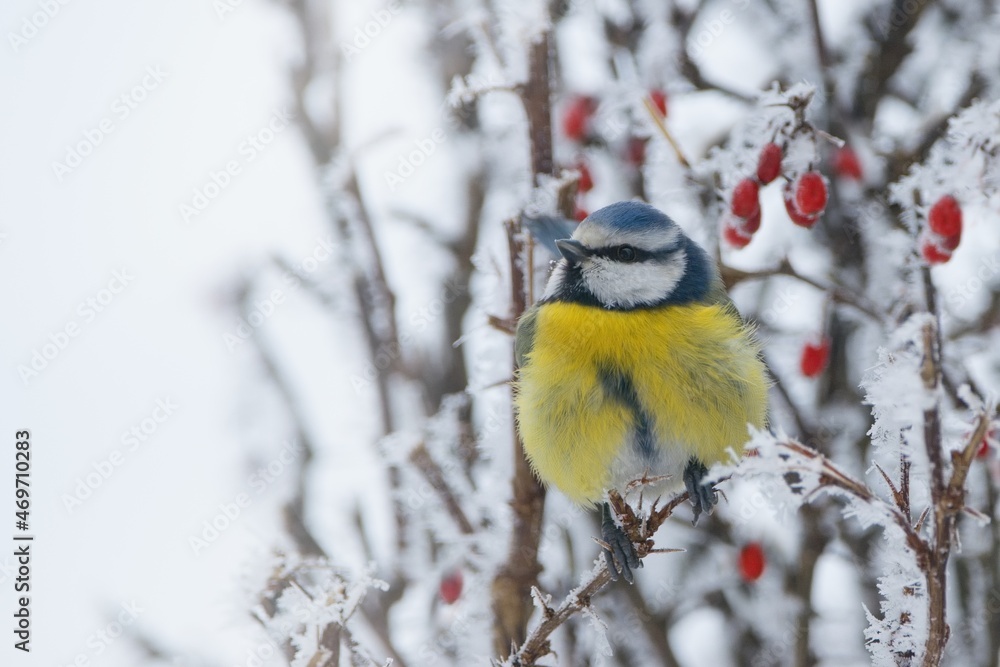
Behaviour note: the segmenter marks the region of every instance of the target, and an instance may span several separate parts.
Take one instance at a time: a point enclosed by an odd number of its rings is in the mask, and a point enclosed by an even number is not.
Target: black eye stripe
[[[671,254],[680,248],[676,246],[670,246],[653,251],[646,250],[627,244],[597,248],[590,251],[591,256],[601,257],[620,262],[634,263],[652,260],[664,260]],[[627,249],[632,251],[632,259],[626,259],[621,256],[622,251]]]

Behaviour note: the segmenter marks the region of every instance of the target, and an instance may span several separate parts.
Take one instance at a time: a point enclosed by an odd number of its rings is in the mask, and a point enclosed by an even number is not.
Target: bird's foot
[[[617,580],[620,574],[629,584],[634,582],[633,570],[642,567],[642,563],[631,539],[622,527],[616,523],[608,503],[603,503],[602,508],[602,543],[604,558],[612,580]]]
[[[683,474],[683,480],[693,506],[694,519],[693,524],[697,523],[702,511],[709,515],[718,501],[717,493],[712,484],[704,479],[708,472],[706,466],[696,458],[692,457],[685,468]]]

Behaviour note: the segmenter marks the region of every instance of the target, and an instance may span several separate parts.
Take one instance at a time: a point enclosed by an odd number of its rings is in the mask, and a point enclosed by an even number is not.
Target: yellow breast
[[[695,456],[708,465],[721,460],[730,446],[738,450],[748,439],[747,423],[761,428],[765,423],[767,382],[765,370],[751,333],[732,310],[723,305],[687,305],[628,311],[610,311],[577,304],[557,302],[543,305],[538,311],[533,346],[518,377],[515,398],[519,428],[526,453],[538,476],[581,504],[599,500],[605,490],[618,483],[611,466],[635,428],[635,414],[602,388],[601,373],[611,369],[627,374],[644,413],[650,416],[656,447],[670,448],[673,460]],[[679,474],[679,471],[654,471],[650,474]]]

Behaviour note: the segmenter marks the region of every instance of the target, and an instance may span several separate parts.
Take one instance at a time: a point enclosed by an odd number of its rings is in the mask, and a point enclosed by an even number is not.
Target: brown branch
[[[887,25],[888,29],[879,40],[873,32],[872,37],[876,39],[876,47],[868,56],[864,70],[860,73],[854,101],[855,114],[869,121],[873,119],[879,104],[887,92],[889,81],[912,50],[908,37],[917,24],[924,11],[930,6],[934,4],[934,0],[923,0],[916,2],[909,0],[893,0]]]
[[[341,634],[342,626],[335,623],[328,623],[323,631],[320,638],[319,647],[327,653],[324,657],[318,654],[310,661],[310,667],[314,665],[317,667],[339,667],[340,663],[340,652]],[[321,658],[321,662],[316,661],[317,658]]]
[[[991,546],[981,558],[984,570],[989,573],[986,584],[983,588],[989,591],[994,591],[998,589],[998,577],[1000,577],[1000,520],[994,514],[997,504],[1000,500],[1000,492],[996,481],[990,471],[984,467],[984,474],[987,493],[987,501],[991,516]],[[1000,654],[1000,624],[994,623],[987,623],[987,646],[989,650],[987,655],[995,656]]]
[[[282,506],[282,514],[286,531],[301,554],[318,555],[322,554],[322,549],[305,528],[303,518],[307,474],[315,455],[316,447],[307,425],[307,420],[293,389],[291,384],[279,367],[274,354],[264,338],[262,333],[258,332],[251,340],[266,374],[280,396],[290,417],[295,433],[295,439],[302,451],[293,486],[293,496]],[[245,319],[249,313],[252,287],[248,285],[242,289],[241,312]]]
[[[822,81],[824,97],[827,103],[825,107],[817,110],[825,116],[827,128],[837,136],[846,137],[848,133],[841,120],[841,116],[832,68],[832,62],[823,31],[818,5],[818,0],[807,0],[819,74]],[[839,204],[839,183],[834,179],[831,193],[833,202]],[[846,231],[853,232],[857,231],[852,222],[845,217],[843,223]],[[833,207],[839,209],[839,205]]]
[[[376,240],[373,225],[358,183],[356,171],[352,169],[344,190],[351,194],[357,205],[357,226],[365,245],[372,268],[372,275],[366,278],[366,286],[371,293],[366,303],[379,309],[385,331],[379,333],[380,344],[398,349],[399,339],[395,313],[396,297],[387,280],[381,249]],[[393,356],[390,368],[398,367],[398,356]]]
[[[554,175],[553,148],[551,115],[550,54],[550,34],[544,31],[529,47],[529,69],[528,78],[521,91],[521,99],[527,116],[531,156],[531,167],[535,186],[540,183],[540,177],[544,175]]]
[[[290,9],[302,35],[303,45],[303,60],[291,73],[291,80],[293,88],[296,120],[301,129],[314,161],[318,165],[324,165],[329,162],[340,142],[340,130],[339,113],[336,121],[328,128],[319,127],[308,114],[306,100],[307,89],[312,81],[320,75],[317,69],[317,62],[329,62],[334,73],[334,80],[339,89],[341,78],[339,74],[342,63],[341,49],[335,49],[324,55],[322,45],[328,42],[329,35],[325,34],[325,28],[329,23],[329,16],[319,13],[319,8],[324,7],[323,3],[311,3],[306,0],[293,0],[287,4]],[[342,96],[339,90],[333,95],[338,101]]]
[[[777,445],[807,459],[820,459],[822,470],[820,477],[820,487],[834,487],[851,495],[864,502],[880,506],[905,535],[907,545],[917,556],[918,565],[929,547],[919,536],[918,528],[911,525],[908,518],[896,508],[875,495],[869,487],[841,470],[821,453],[794,440],[782,441]],[[800,467],[790,463],[785,469],[792,472],[814,473],[814,467]]]
[[[930,490],[934,529],[923,570],[925,575],[928,600],[928,629],[923,666],[936,667],[940,664],[950,633],[946,618],[947,592],[947,567],[955,525],[955,516],[948,506],[953,501],[945,477],[940,412],[940,401],[936,396],[941,377],[940,362],[941,358],[936,296],[929,270],[926,266],[922,268],[927,310],[935,319],[925,324],[922,331],[924,355],[920,373],[924,391],[935,396],[934,405],[924,411],[924,443],[930,466]]]
[[[331,310],[338,306],[338,301],[333,295],[325,291],[319,282],[308,276],[304,275],[295,268],[286,258],[277,255],[271,258],[276,266],[297,279],[307,294],[313,297],[321,305]]]
[[[389,629],[387,610],[377,602],[369,604],[368,600],[382,596],[366,595],[359,605],[357,609],[383,645],[384,649],[395,665],[405,667],[406,663],[395,648]],[[270,580],[268,587],[261,594],[261,602],[266,619],[254,613],[252,617],[267,629],[267,619],[273,618],[278,610],[277,602],[286,588],[295,584],[291,578],[291,573]],[[284,649],[289,662],[294,658],[294,649],[289,641],[285,640]],[[301,529],[308,534],[308,539],[318,544],[304,524]],[[330,558],[321,548],[317,556],[326,560]],[[390,590],[398,590],[400,587],[390,585]],[[346,627],[339,626],[342,632],[348,632]]]
[[[588,580],[568,593],[558,608],[554,609],[545,604],[542,613],[542,622],[533,629],[521,646],[514,651],[509,663],[520,667],[532,667],[539,660],[552,652],[549,637],[573,616],[589,608],[593,597],[607,586],[612,580],[604,559],[600,559],[599,564]],[[674,510],[689,498],[687,492],[679,494],[658,510],[653,505],[650,515],[645,519],[638,517],[617,491],[610,491],[609,502],[621,520],[623,529],[633,542],[640,560],[652,553],[666,553],[674,550],[656,550],[652,537],[658,529],[672,514]]]
[[[753,97],[724,85],[709,80],[705,77],[697,64],[691,57],[687,50],[687,44],[690,31],[696,20],[699,10],[708,3],[699,2],[692,11],[688,12],[674,3],[670,11],[670,20],[678,33],[677,39],[680,46],[677,53],[680,73],[698,90],[719,92],[742,102],[749,103],[754,101]]]
[[[318,75],[317,62],[330,61],[335,85],[339,88],[343,79],[341,73],[343,62],[339,48],[329,54],[323,54],[323,45],[329,42],[324,26],[328,25],[328,17],[320,14],[317,8],[322,3],[312,3],[307,0],[292,0],[289,6],[302,34],[305,57],[301,66],[292,73],[292,79],[297,121],[307,142],[315,165],[320,168],[328,163],[340,145],[344,95],[339,89],[334,96],[335,120],[329,129],[319,128],[307,112],[306,94],[309,85]],[[355,268],[352,290],[362,313],[361,322],[362,330],[373,365],[380,352],[400,350],[395,314],[395,298],[386,280],[380,249],[376,243],[372,226],[358,182],[356,172],[352,169],[345,191],[353,197],[358,208],[358,229],[370,255],[374,275],[364,275],[360,269]],[[386,368],[375,366],[376,383],[382,436],[396,430],[391,404],[389,375],[402,365],[397,355],[389,355],[392,363]],[[397,492],[401,482],[400,470],[391,464],[387,469],[388,484],[392,490],[397,552],[402,553],[406,547],[405,514]],[[346,238],[346,221],[331,213],[331,224],[339,229],[341,237]]]
[[[657,615],[652,612],[639,586],[623,586],[625,594],[634,608],[648,641],[656,653],[657,664],[667,667],[679,667],[680,664],[670,645],[667,633],[667,629],[671,620],[668,615]]]
[[[545,489],[532,471],[523,451],[519,434],[515,433],[513,445],[514,467],[511,504],[513,516],[510,548],[506,562],[499,569],[492,583],[492,607],[494,615],[493,639],[494,653],[506,657],[509,647],[524,642],[532,610],[529,593],[536,584],[541,568],[538,557],[544,508]],[[544,175],[554,175],[553,146],[551,120],[550,57],[550,34],[544,31],[529,47],[529,66],[528,79],[521,91],[521,98],[528,121],[533,181],[537,186]],[[524,238],[519,219],[506,223],[510,260],[512,319],[517,320],[527,307],[528,286],[533,284],[533,267],[525,261]]]
[[[979,415],[976,427],[964,448],[952,454],[950,477],[945,471],[940,414],[940,399],[924,413],[924,439],[931,470],[931,505],[915,527],[910,524],[908,489],[908,466],[903,467],[903,477],[899,490],[880,469],[893,495],[896,508],[876,497],[867,486],[845,474],[818,452],[793,441],[778,443],[782,447],[808,459],[821,459],[820,487],[832,486],[847,492],[866,503],[879,504],[903,532],[907,544],[914,552],[917,566],[924,575],[928,609],[928,632],[924,649],[924,667],[937,667],[941,662],[950,632],[946,619],[947,569],[955,531],[957,515],[965,509],[965,482],[976,451],[989,426],[989,415]],[[926,267],[923,273],[928,312],[935,314],[935,319],[926,323],[922,331],[924,355],[920,373],[924,391],[936,396],[941,384],[939,327],[936,317],[936,295]],[[918,536],[925,515],[930,517],[934,528],[928,541]],[[788,466],[789,471],[798,467],[794,463]],[[904,498],[904,484],[907,491]]]
[[[666,126],[664,118],[661,117],[659,112],[655,107],[651,99],[648,96],[643,98],[643,104],[648,114],[660,132],[665,138],[673,150],[678,161],[685,170],[690,172],[691,168],[690,163],[684,154],[679,144]]]
[[[511,664],[521,667],[532,667],[541,658],[553,652],[548,638],[557,629],[576,614],[590,607],[591,598],[606,587],[611,581],[610,573],[602,561],[597,572],[586,583],[570,592],[557,609],[545,608],[543,612],[543,622],[533,630],[524,643],[514,654]]]
[[[817,0],[808,0],[808,3],[813,32],[814,43],[817,54],[817,60],[825,78],[829,68],[830,62],[828,51],[826,47],[821,25],[819,13],[817,4]]]
[[[812,593],[816,566],[830,539],[821,524],[822,510],[816,507],[804,507],[802,520],[805,530],[801,543],[798,567],[793,574],[794,594],[800,601],[801,605],[797,615],[793,664],[797,667],[811,667],[818,662],[810,647],[810,629],[814,614],[812,602]]]
[[[920,141],[912,151],[892,154],[888,162],[888,172],[886,176],[886,182],[891,183],[900,179],[912,165],[924,161],[935,143],[943,136],[951,119],[963,109],[971,105],[976,98],[985,90],[985,82],[980,74],[974,72],[965,91],[953,109],[936,117],[935,121],[924,125],[922,137]]]
[[[902,503],[901,508],[908,520],[912,520],[910,494],[910,474],[911,462],[901,450],[900,459],[900,483],[899,492]]]
[[[813,431],[807,423],[799,408],[792,398],[781,377],[768,366],[768,373],[773,381],[773,387],[782,398],[791,413],[799,433],[800,438],[809,443],[814,443],[816,439]]]
[[[764,279],[779,275],[795,278],[824,292],[835,302],[850,306],[867,315],[879,323],[886,323],[885,315],[880,312],[877,305],[865,296],[839,285],[825,283],[795,271],[785,259],[777,268],[765,271],[747,272],[727,266],[720,266],[722,278],[727,290],[742,281]]]
[[[293,497],[281,508],[285,529],[299,553],[328,559],[327,554],[303,521],[305,481],[316,450],[298,401],[289,382],[279,367],[270,350],[259,332],[252,340],[267,375],[282,398],[293,422],[297,440],[303,451],[297,471]],[[402,594],[402,586],[392,586],[390,595],[376,595],[371,598],[382,598],[379,602],[388,604],[364,604],[361,608],[362,614],[396,665],[406,665],[395,649],[389,630],[388,618],[385,609]],[[277,588],[265,592],[262,603],[268,616],[272,616],[277,612],[276,602],[283,589]],[[245,316],[250,300],[250,289],[244,286],[241,307]],[[361,540],[365,542],[363,527],[359,523],[358,530]],[[293,655],[290,645],[285,645],[285,651],[290,659]]]
[[[790,592],[801,600],[796,622],[794,660],[795,667],[810,667],[816,663],[815,656],[810,649],[810,632],[814,611],[812,603],[812,588],[816,565],[830,539],[822,525],[823,517],[823,509],[808,507],[801,512],[801,516],[804,532],[801,542],[799,562],[797,570],[791,573]],[[809,426],[788,391],[780,376],[769,369],[776,390],[787,404],[802,438],[815,449],[820,449],[823,443],[819,434]]]
[[[432,457],[425,444],[421,443],[411,452],[409,459],[425,478],[438,494],[446,509],[462,533],[466,535],[474,534],[475,530],[455,496],[445,478],[444,472]]]

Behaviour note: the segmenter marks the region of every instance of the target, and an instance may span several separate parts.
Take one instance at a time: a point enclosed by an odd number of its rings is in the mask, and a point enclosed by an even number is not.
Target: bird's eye
[[[617,248],[617,259],[622,262],[633,262],[636,258],[636,251],[630,246],[624,245]]]

